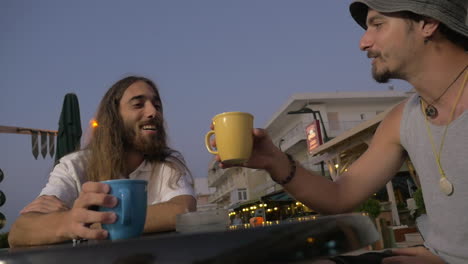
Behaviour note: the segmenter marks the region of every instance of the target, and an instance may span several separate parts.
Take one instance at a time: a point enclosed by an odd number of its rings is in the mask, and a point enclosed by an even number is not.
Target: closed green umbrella
[[[65,96],[59,122],[59,127],[57,137],[57,149],[56,153],[55,162],[57,163],[60,158],[80,148],[80,141],[82,134],[80,115],[79,105],[77,96],[73,93],[69,93],[65,95]]]

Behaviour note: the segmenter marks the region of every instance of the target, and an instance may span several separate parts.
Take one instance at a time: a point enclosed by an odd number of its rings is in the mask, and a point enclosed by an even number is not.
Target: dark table
[[[366,216],[359,214],[344,214],[346,215],[324,216],[302,221],[284,222],[260,227],[212,232],[179,234],[175,232],[142,236],[138,238],[118,241],[89,241],[75,245],[68,243],[24,249],[12,249],[0,254],[0,264],[27,263],[114,263],[118,264],[131,263],[145,264],[150,263],[284,263],[312,260],[324,256],[332,256],[361,248],[378,240],[379,236],[372,221]]]

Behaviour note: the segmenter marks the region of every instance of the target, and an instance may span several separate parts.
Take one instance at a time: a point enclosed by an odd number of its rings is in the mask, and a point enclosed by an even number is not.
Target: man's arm
[[[15,222],[11,229],[9,237],[9,243],[12,247],[30,245],[30,243],[21,240],[26,236],[20,234],[26,233],[31,235],[29,241],[43,241],[43,244],[51,244],[61,242],[68,239],[64,238],[61,238],[56,229],[46,229],[41,232],[33,232],[39,228],[43,228],[48,225],[56,226],[60,226],[60,221],[64,216],[65,211],[70,210],[62,201],[55,196],[51,195],[42,195],[29,204],[20,211],[20,217]],[[55,216],[50,213],[56,213]],[[44,225],[43,221],[48,224]]]
[[[72,239],[60,235],[57,227],[62,226],[62,220],[68,212],[66,211],[61,211],[59,212],[49,213],[47,214],[35,212],[30,212],[22,214],[14,223],[11,228],[8,238],[9,244],[12,248],[17,247],[32,246],[46,244],[52,244],[61,242]]]
[[[402,165],[404,157],[404,150],[400,143],[400,123],[405,101],[390,111],[379,126],[366,152],[348,168],[348,171],[342,174],[337,181],[333,182],[313,172],[308,171],[298,164],[295,175],[289,183],[285,184],[284,188],[298,200],[315,210],[323,214],[333,214],[349,212],[382,187],[392,178]],[[275,146],[265,131],[260,129],[254,129],[254,147],[250,160],[243,165],[246,167],[267,170],[273,179],[280,182],[286,179],[290,173],[291,168],[288,159],[284,153]],[[230,167],[222,163],[223,168]]]
[[[389,257],[382,260],[382,264],[400,263],[423,264],[443,264],[447,263],[442,259],[434,254],[426,248],[422,246],[415,247],[403,248],[392,249],[392,253],[396,256]]]
[[[29,213],[27,212],[48,213],[69,210],[69,209],[65,203],[59,199],[54,195],[42,195],[37,198],[20,211],[20,214]]]
[[[166,202],[155,204],[148,207],[145,225],[144,230],[145,233],[160,232],[165,231],[175,230],[176,215],[197,210],[196,209],[196,201],[194,197],[190,195],[181,195],[173,198]]]
[[[11,247],[31,246],[38,245],[57,243],[77,238],[96,239],[105,239],[108,231],[89,228],[89,225],[95,223],[113,223],[116,219],[116,215],[111,212],[98,212],[87,209],[91,206],[98,206],[113,207],[118,203],[114,196],[108,195],[109,190],[109,186],[105,184],[93,182],[88,182],[83,185],[82,191],[77,199],[74,203],[73,208],[69,210],[46,213],[32,212],[23,213],[15,222],[12,226],[9,235],[9,243]],[[39,197],[30,204],[40,204]]]
[[[11,247],[24,247],[59,243],[77,238],[98,239],[105,239],[108,233],[104,230],[91,229],[86,227],[85,223],[73,221],[73,219],[80,214],[79,218],[87,218],[84,208],[81,212],[77,212],[70,210],[44,214],[44,213],[31,212],[21,215],[15,222],[10,231],[8,239]],[[111,223],[115,221],[115,218],[103,217],[100,215],[94,215],[95,220],[89,222],[106,222]]]
[[[332,214],[349,212],[353,210],[366,199],[385,185],[395,174],[400,168],[404,160],[404,150],[400,143],[400,124],[404,103],[402,103],[392,109],[379,126],[374,135],[371,143],[365,153],[348,168],[348,171],[340,175],[339,179],[334,182],[328,180],[321,176],[308,171],[298,165],[296,177],[288,184],[284,186],[295,198],[303,202],[308,206],[324,214]],[[281,176],[272,174],[272,177],[277,177],[283,179],[288,175],[288,171],[283,171]],[[287,163],[287,159],[283,164]]]

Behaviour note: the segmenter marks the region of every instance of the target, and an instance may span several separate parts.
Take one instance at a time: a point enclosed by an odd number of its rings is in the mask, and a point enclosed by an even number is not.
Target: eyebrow
[[[382,19],[385,17],[379,14],[377,14],[367,19],[366,24],[369,25],[373,23],[375,23],[373,22],[378,19]]]
[[[127,102],[130,102],[138,100],[142,100],[146,98],[146,96],[142,95],[138,95],[133,97]]]
[[[128,102],[130,103],[134,101],[140,100],[144,100],[148,97],[144,95],[139,95],[132,97]],[[156,96],[153,96],[152,100],[153,100],[158,103],[160,103],[160,101],[159,97],[155,95]]]

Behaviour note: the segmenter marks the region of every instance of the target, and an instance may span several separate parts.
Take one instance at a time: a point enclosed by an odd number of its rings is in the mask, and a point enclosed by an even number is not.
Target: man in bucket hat
[[[386,184],[400,169],[407,154],[411,159],[420,178],[427,211],[428,232],[424,234],[425,246],[393,250],[389,253],[369,253],[359,256],[342,256],[320,262],[327,263],[468,263],[468,219],[465,215],[468,210],[468,168],[467,164],[468,150],[468,65],[467,40],[468,33],[467,20],[467,0],[359,0],[350,4],[351,16],[366,30],[360,42],[360,48],[371,59],[373,78],[380,83],[392,79],[406,80],[413,86],[417,93],[391,110],[380,124],[366,152],[333,182],[305,169],[275,146],[265,131],[261,129],[254,129],[255,144],[251,158],[244,166],[268,171],[273,180],[283,185],[286,190],[309,207],[325,214],[345,213],[351,211]]]
[[[468,263],[468,234],[467,229],[468,221],[460,221],[468,208],[468,185],[466,164],[468,152],[459,153],[454,145],[460,144],[465,150],[468,146],[468,137],[464,136],[468,130],[467,110],[468,106],[468,91],[464,91],[467,85],[468,45],[468,20],[467,16],[468,0],[361,0],[353,2],[350,6],[351,15],[366,31],[360,42],[360,47],[372,60],[372,76],[379,82],[385,82],[392,78],[406,80],[414,86],[417,94],[404,103],[394,109],[388,119],[393,115],[396,119],[395,125],[399,125],[399,143],[408,153],[420,177],[427,210],[429,230],[424,236],[426,248],[410,248],[393,251],[394,257],[385,258],[382,263],[445,263]],[[397,27],[398,20],[407,24]],[[447,141],[452,134],[451,143]],[[418,146],[421,142],[425,147]]]

